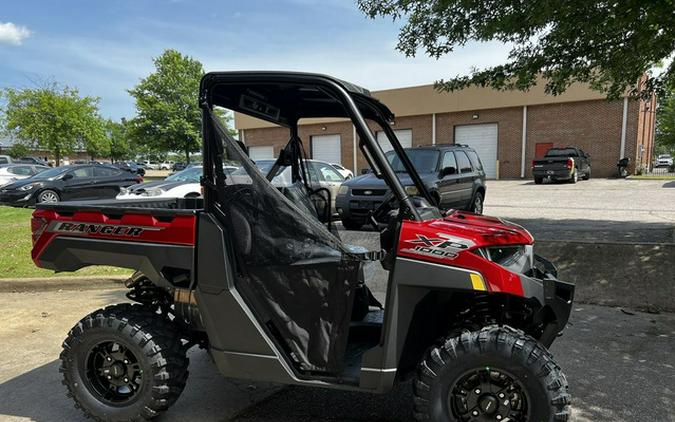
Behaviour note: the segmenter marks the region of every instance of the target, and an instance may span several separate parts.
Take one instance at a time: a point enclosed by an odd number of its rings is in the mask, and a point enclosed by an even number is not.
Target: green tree
[[[675,152],[675,89],[670,89],[662,95],[660,99],[656,117],[656,135],[655,142],[657,153],[670,153]]]
[[[134,154],[134,149],[129,139],[126,120],[124,118],[119,122],[109,119],[104,122],[106,134],[109,141],[108,144],[108,152],[106,156],[110,157],[111,161],[114,162],[131,158]]]
[[[28,156],[30,151],[29,147],[23,143],[19,142],[15,142],[12,146],[8,148],[7,152],[12,158],[16,159]]]
[[[101,142],[104,135],[98,112],[98,98],[86,96],[81,97],[76,89],[52,83],[36,88],[14,89],[7,89],[3,92],[6,101],[3,112],[6,129],[19,141],[34,148],[39,148],[52,152],[58,166],[62,156],[73,152],[76,147],[83,146],[88,149],[95,143]]]
[[[199,151],[201,143],[201,112],[197,104],[200,80],[204,73],[202,63],[175,50],[168,49],[159,57],[154,59],[155,72],[140,81],[139,85],[128,91],[135,99],[137,116],[130,121],[130,129],[137,142],[146,143],[153,149],[164,152],[171,151],[183,151],[188,162],[190,153]]]
[[[634,1],[566,0],[539,1],[517,0],[358,0],[359,8],[369,17],[388,16],[404,22],[399,34],[397,49],[409,56],[413,56],[422,48],[429,56],[438,58],[471,41],[501,41],[511,46],[508,62],[490,68],[473,70],[468,76],[458,76],[437,82],[437,88],[444,90],[457,90],[471,85],[488,86],[497,89],[516,89],[525,90],[535,85],[540,74],[546,79],[546,91],[551,94],[561,94],[572,82],[584,82],[613,98],[620,96],[628,89],[646,93],[658,91],[675,80],[675,65],[672,61],[667,69],[657,74],[650,74],[644,83],[638,83],[641,77],[660,61],[669,57],[675,49],[675,8],[672,0]]]

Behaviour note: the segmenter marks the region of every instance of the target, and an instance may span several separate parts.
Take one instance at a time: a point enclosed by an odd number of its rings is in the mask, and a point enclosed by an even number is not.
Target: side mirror
[[[455,167],[443,167],[445,168],[441,169],[440,176],[441,178],[446,176],[448,175],[452,175],[457,173],[457,171]]]
[[[63,181],[66,181],[72,179],[74,177],[72,173],[66,173],[62,178]]]

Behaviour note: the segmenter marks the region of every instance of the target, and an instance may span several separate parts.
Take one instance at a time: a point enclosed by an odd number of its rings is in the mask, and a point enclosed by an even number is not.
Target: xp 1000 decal
[[[412,246],[401,250],[405,252],[447,259],[455,259],[461,251],[468,249],[475,244],[470,240],[437,232],[436,237],[428,237],[421,234],[416,234],[416,239],[410,239],[403,241]]]

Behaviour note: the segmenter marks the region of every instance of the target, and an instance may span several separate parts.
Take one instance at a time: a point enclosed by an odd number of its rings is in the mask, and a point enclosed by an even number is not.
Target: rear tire
[[[457,337],[446,339],[442,345],[432,347],[419,365],[413,387],[415,419],[421,421],[521,420],[531,422],[560,422],[568,420],[570,399],[566,378],[547,349],[531,337],[509,327],[492,325],[473,332],[466,332]]]
[[[341,219],[342,224],[345,229],[350,230],[358,230],[362,228],[363,224],[351,219]]]
[[[534,178],[534,183],[537,184],[542,184],[543,182],[543,178],[537,177]]]
[[[154,418],[167,409],[177,400],[185,386],[188,375],[188,358],[180,337],[169,321],[140,305],[118,304],[94,312],[82,320],[72,328],[63,344],[60,370],[64,378],[62,382],[67,388],[69,397],[73,398],[76,407],[88,417],[100,422],[142,421]]]
[[[575,169],[569,180],[569,182],[573,184],[577,183],[579,177],[578,174],[578,170]]]

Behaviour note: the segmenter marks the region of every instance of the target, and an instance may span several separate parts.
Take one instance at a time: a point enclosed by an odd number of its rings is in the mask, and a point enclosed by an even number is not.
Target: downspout
[[[525,177],[526,155],[527,130],[527,104],[523,108],[522,132],[521,151],[521,168],[520,177],[523,178]]]
[[[432,113],[432,145],[436,145],[436,113]]]
[[[624,97],[623,104],[623,109],[622,126],[621,133],[620,150],[619,159],[624,158],[625,154],[625,148],[626,136],[627,124],[628,102],[628,97]]]

